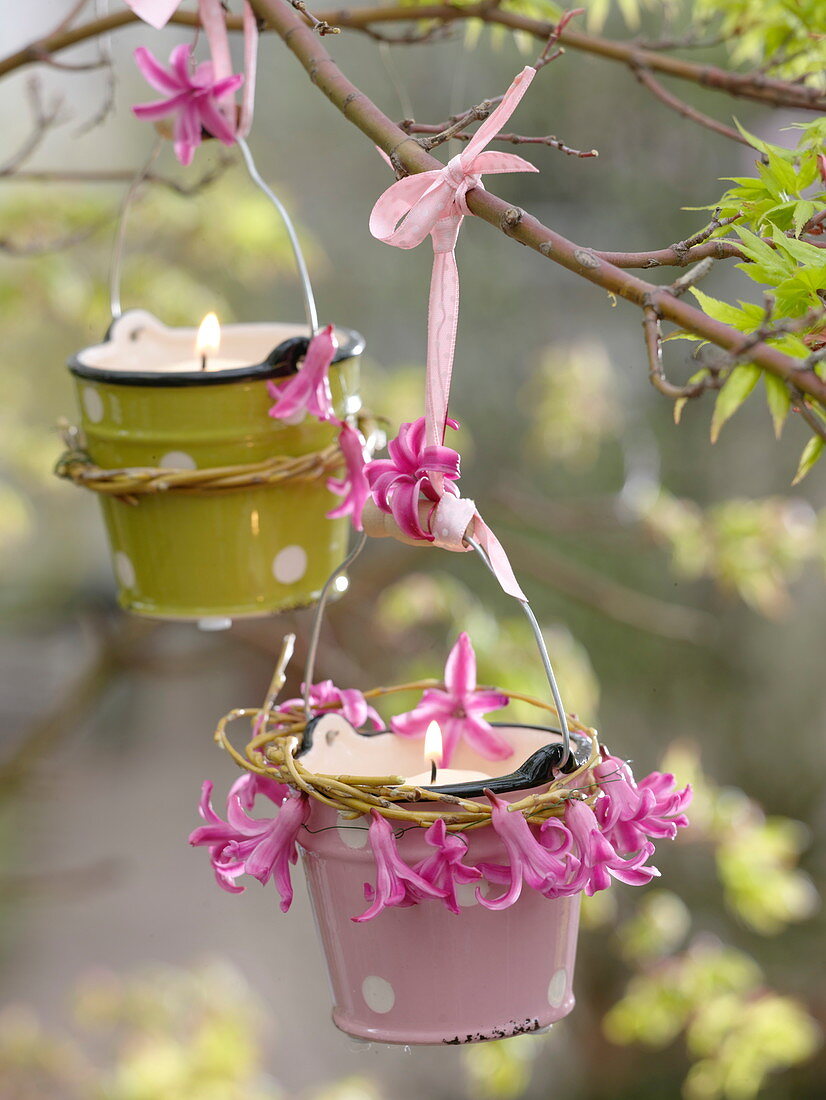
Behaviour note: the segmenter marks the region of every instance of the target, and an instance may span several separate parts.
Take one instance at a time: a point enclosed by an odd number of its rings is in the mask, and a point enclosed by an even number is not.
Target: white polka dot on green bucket
[[[277,581],[283,584],[291,584],[300,580],[306,572],[308,563],[307,554],[303,547],[296,545],[291,545],[282,549],[274,558],[272,568],[273,575]]]
[[[385,1014],[391,1010],[395,1003],[395,994],[392,986],[388,981],[378,976],[369,976],[362,982],[362,994],[366,1004],[374,1012],[378,1014]]]
[[[98,423],[104,418],[104,406],[102,396],[97,390],[90,386],[85,386],[82,392],[82,401],[85,413],[89,420],[94,423]]]
[[[559,1007],[562,1003],[564,999],[567,985],[567,974],[564,967],[558,969],[551,978],[548,989],[548,998],[549,1004],[553,1007]]]
[[[134,587],[136,579],[135,569],[131,560],[127,554],[122,551],[117,551],[114,556],[114,563],[115,573],[118,580],[123,587],[128,588]]]
[[[182,451],[171,451],[164,455],[160,460],[158,465],[163,468],[193,470],[197,468],[197,464],[192,456]]]

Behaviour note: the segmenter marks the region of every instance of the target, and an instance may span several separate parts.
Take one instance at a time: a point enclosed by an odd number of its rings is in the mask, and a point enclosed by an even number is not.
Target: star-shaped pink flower
[[[502,760],[512,755],[513,749],[509,742],[484,719],[483,715],[507,705],[509,697],[495,690],[476,688],[476,657],[468,635],[463,631],[451,651],[446,664],[444,676],[444,689],[429,689],[425,691],[420,702],[413,710],[392,719],[391,726],[396,734],[406,737],[423,737],[431,722],[437,722],[442,732],[443,742],[442,766],[449,766],[457,746],[463,737],[480,755],[492,760]]]
[[[192,70],[190,65],[192,44],[178,45],[171,53],[169,70],[165,69],[145,46],[137,48],[134,56],[139,69],[149,84],[160,92],[167,94],[167,98],[154,103],[137,105],[132,108],[134,114],[142,120],[155,121],[169,115],[174,115],[173,133],[175,153],[181,163],[187,165],[191,163],[195,150],[201,143],[203,129],[226,145],[233,145],[236,139],[236,128],[221,110],[221,100],[230,95],[243,83],[244,75],[237,74],[215,81],[212,61],[201,62]]]

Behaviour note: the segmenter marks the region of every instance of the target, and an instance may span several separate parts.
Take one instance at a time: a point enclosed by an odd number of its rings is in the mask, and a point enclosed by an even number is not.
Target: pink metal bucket
[[[313,800],[310,819],[298,838],[317,926],[326,957],[334,1001],[333,1020],[340,1029],[357,1038],[384,1043],[450,1045],[496,1039],[542,1030],[568,1014],[574,1006],[572,987],[579,914],[579,897],[547,899],[526,886],[516,904],[502,911],[489,911],[477,902],[474,887],[459,887],[460,915],[453,914],[437,901],[386,910],[374,919],[359,925],[350,919],[365,910],[364,884],[375,880],[375,867],[364,819],[346,820],[335,809]],[[333,772],[347,771],[354,737],[364,746],[365,740],[343,721],[302,758],[307,766]],[[421,767],[421,744],[382,734],[374,737],[376,775],[393,760],[393,769],[409,775]],[[468,863],[505,861],[503,844],[491,826],[467,832]],[[512,727],[505,731],[519,747],[501,767],[518,766],[532,750],[549,741],[548,731]],[[399,853],[410,865],[430,854],[422,829],[414,826],[397,839]],[[463,745],[457,756],[456,766],[472,769],[490,765]]]

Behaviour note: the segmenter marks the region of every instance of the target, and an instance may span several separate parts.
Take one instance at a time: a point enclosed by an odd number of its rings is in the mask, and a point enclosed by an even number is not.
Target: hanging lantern
[[[62,472],[97,492],[102,504],[122,606],[136,613],[160,618],[193,619],[262,615],[315,601],[327,576],[345,555],[350,521],[325,517],[339,502],[325,483],[342,465],[335,425],[308,417],[293,425],[267,416],[273,402],[266,383],[295,374],[295,351],[307,346],[300,324],[231,324],[207,334],[215,342],[198,344],[195,329],[169,328],[142,310],[123,313],[113,324],[105,342],[79,352],[68,364],[77,384],[85,455],[66,457]],[[336,418],[354,418],[359,414],[358,365],[364,342],[357,333],[340,329],[329,381]]]
[[[191,844],[208,847],[215,876],[224,889],[239,893],[243,874],[275,883],[285,912],[292,899],[289,865],[301,857],[334,996],[333,1020],[340,1029],[363,1040],[405,1044],[464,1044],[541,1031],[571,1012],[580,897],[606,888],[613,879],[640,886],[659,873],[648,863],[654,849],[650,837],[675,836],[691,791],[675,791],[672,776],[651,775],[637,785],[627,765],[601,749],[595,732],[564,713],[538,625],[534,630],[555,703],[475,685],[475,657],[468,636],[461,635],[449,657],[443,679],[359,692],[310,682],[327,585],[318,607],[303,699],[273,703],[290,650],[285,651],[265,706],[233,711],[219,723],[215,738],[246,771],[229,792],[226,823],[211,807],[211,784],[205,784],[200,812],[207,823],[190,836]],[[414,710],[395,716],[386,730],[372,703],[416,688],[425,691]],[[484,714],[507,705],[514,698],[537,708],[537,725],[489,724]],[[242,753],[233,747],[227,728],[236,719],[249,719],[253,736]],[[273,818],[250,817],[247,811],[267,800],[278,808]]]
[[[213,312],[197,328],[169,328],[143,309],[121,312],[119,283],[127,208],[142,173],[125,200],[113,258],[111,282],[112,323],[103,343],[79,351],[68,363],[76,382],[81,416],[80,428],[71,429],[56,473],[99,494],[108,535],[121,607],[154,618],[197,620],[207,629],[228,626],[233,618],[264,615],[309,604],[316,600],[327,576],[345,556],[350,523],[334,490],[346,463],[340,441],[345,430],[365,443],[369,434],[358,394],[359,358],[365,344],[360,334],[344,328],[320,329],[312,289],[298,241],[286,211],[258,174],[245,141],[238,142],[251,177],[282,214],[291,240],[304,297],[306,324],[262,323],[221,325]],[[304,394],[304,403],[282,396],[295,383]]]

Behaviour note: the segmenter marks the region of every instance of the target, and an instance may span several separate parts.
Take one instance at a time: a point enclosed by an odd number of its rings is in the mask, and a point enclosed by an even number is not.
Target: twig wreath
[[[193,494],[223,492],[252,487],[278,485],[291,481],[306,482],[328,477],[345,466],[346,459],[338,440],[320,451],[298,456],[274,456],[258,462],[237,464],[208,468],[135,467],[105,470],[96,465],[77,443],[80,434],[77,428],[71,426],[63,430],[69,447],[58,460],[55,469],[56,475],[94,492],[130,500],[140,495],[159,493]],[[357,418],[357,430],[365,441],[365,450],[371,451],[380,433],[376,419],[364,413]]]
[[[400,775],[368,776],[316,774],[304,766],[295,751],[302,746],[309,721],[300,703],[274,711],[257,708],[236,708],[223,717],[216,728],[215,739],[245,771],[273,779],[340,811],[348,820],[373,812],[385,818],[405,822],[425,828],[442,819],[449,832],[462,832],[491,824],[492,806],[412,783]],[[550,817],[561,816],[566,800],[573,798],[593,803],[599,792],[590,772],[600,759],[597,733],[568,715],[569,729],[587,739],[590,749],[587,760],[568,774],[553,778],[545,790],[510,804],[510,812],[520,812],[530,824],[540,824]],[[415,690],[445,690],[445,683],[433,678],[387,687],[378,687],[363,692],[365,702]],[[237,719],[250,719],[253,736],[241,753],[232,745],[226,728]],[[554,706],[524,693],[500,691],[506,699],[524,702],[558,717]],[[414,808],[408,803],[446,803],[446,808]],[[338,699],[325,708],[326,713],[341,712],[344,704]]]

